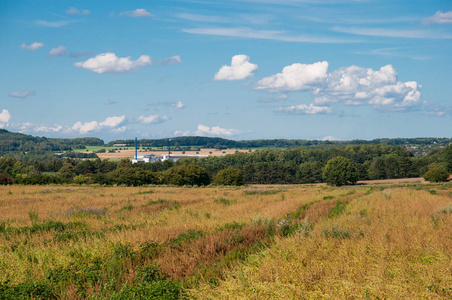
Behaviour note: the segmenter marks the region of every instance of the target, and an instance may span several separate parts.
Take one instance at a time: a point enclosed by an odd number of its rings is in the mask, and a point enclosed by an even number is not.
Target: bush
[[[243,175],[240,169],[230,167],[219,171],[215,177],[214,180],[214,184],[218,185],[239,186],[244,185],[245,182],[243,176]]]
[[[448,180],[449,175],[447,171],[440,169],[432,169],[424,174],[423,177],[426,181],[435,182],[444,182]]]
[[[355,184],[358,178],[358,174],[357,169],[353,162],[349,159],[341,156],[337,156],[329,160],[323,170],[323,178],[326,183],[333,185],[339,186],[349,184]]]

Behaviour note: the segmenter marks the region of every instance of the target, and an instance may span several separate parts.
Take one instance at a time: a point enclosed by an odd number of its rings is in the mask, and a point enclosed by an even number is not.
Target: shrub
[[[424,174],[423,177],[426,181],[435,182],[444,182],[448,180],[449,175],[447,171],[440,169],[432,169]]]
[[[5,175],[0,173],[0,185],[7,185],[12,184],[13,181],[12,180],[10,177],[6,176]]]
[[[358,174],[357,169],[355,165],[351,160],[341,156],[337,156],[329,160],[323,170],[323,178],[325,182],[331,185],[341,186],[347,184],[355,184],[358,178]]]
[[[215,177],[214,180],[214,184],[218,185],[239,186],[244,185],[245,182],[243,176],[243,175],[240,169],[230,167],[219,171]]]

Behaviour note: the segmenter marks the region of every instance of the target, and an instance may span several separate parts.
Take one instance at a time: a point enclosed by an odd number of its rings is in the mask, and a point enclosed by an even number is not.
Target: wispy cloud
[[[323,114],[329,114],[333,113],[333,109],[331,107],[327,106],[317,106],[311,103],[310,105],[303,104],[278,108],[274,111],[279,112],[285,113],[302,114],[308,115]]]
[[[451,39],[452,35],[445,33],[440,33],[432,31],[426,30],[401,30],[395,29],[373,28],[349,27],[340,27],[336,26],[332,28],[334,31],[339,32],[357,35],[369,36],[386,37],[400,38],[419,39]]]
[[[21,48],[27,50],[31,50],[33,51],[38,49],[44,46],[44,44],[39,42],[35,42],[29,45],[24,44],[24,43],[19,46]]]
[[[75,15],[73,14],[78,15],[87,15],[91,13],[91,11],[84,9],[80,10],[74,7],[70,7],[66,12],[68,14]]]
[[[10,97],[21,98],[23,99],[36,94],[36,92],[34,91],[14,91],[9,94]]]
[[[62,27],[74,22],[74,21],[67,20],[55,21],[37,20],[33,22],[35,24],[42,27],[46,27],[55,28]]]
[[[174,56],[162,59],[157,61],[157,65],[161,65],[161,66],[165,65],[182,64],[182,61],[180,56],[176,55]]]
[[[374,49],[367,51],[358,51],[354,52],[355,54],[366,55],[375,55],[393,57],[402,57],[409,58],[415,60],[429,60],[433,58],[429,56],[422,56],[413,54],[405,53],[406,48],[402,47],[391,47],[389,48],[384,48]]]
[[[299,35],[290,35],[285,32],[287,31],[277,30],[256,30],[249,28],[244,27],[236,28],[223,28],[217,27],[215,28],[200,28],[182,29],[183,32],[194,34],[205,35],[224,36],[244,38],[273,40],[289,42],[319,43],[349,43],[360,42],[356,40],[335,38],[323,37],[319,37]]]
[[[452,11],[444,12],[444,13],[441,11],[437,11],[434,15],[430,17],[423,20],[423,24],[430,24],[434,23],[439,24],[448,24],[452,23]]]
[[[175,16],[181,19],[195,22],[212,23],[235,24],[265,24],[275,18],[269,15],[240,14],[232,16],[207,15],[185,13],[180,13]]]
[[[96,54],[93,52],[82,51],[80,52],[71,52],[70,51],[69,56],[75,58],[86,56],[93,56]]]
[[[107,105],[111,105],[116,104],[119,102],[112,100],[106,100],[104,104]]]

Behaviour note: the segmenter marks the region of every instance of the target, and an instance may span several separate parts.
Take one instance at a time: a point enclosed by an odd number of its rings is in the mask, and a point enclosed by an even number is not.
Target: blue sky
[[[141,138],[157,138],[187,135],[217,136],[233,139],[295,138],[300,139],[370,139],[382,137],[450,137],[452,125],[452,1],[399,0],[241,0],[219,1],[210,0],[122,1],[3,0],[0,6],[0,128],[34,135],[52,137],[71,137],[94,136],[105,140]]]

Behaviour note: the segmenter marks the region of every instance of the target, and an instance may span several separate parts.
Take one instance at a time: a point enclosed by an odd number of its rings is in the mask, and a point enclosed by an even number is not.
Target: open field
[[[182,151],[171,151],[171,154],[177,156],[203,155],[212,156],[223,156],[229,154],[233,154],[237,152],[244,152],[248,153],[250,151],[245,149],[226,149],[222,150],[207,148],[201,148],[200,151],[183,151],[186,153],[182,153]],[[135,149],[129,149],[127,150],[120,150],[115,153],[97,153],[98,157],[102,159],[110,159],[133,158],[135,154]],[[153,151],[145,151],[141,149],[138,152],[138,154],[153,154],[158,156],[163,155],[168,153],[167,150]]]
[[[96,298],[133,299],[147,299],[151,296],[167,294],[169,300],[195,297],[199,299],[386,299],[450,299],[452,295],[452,184],[399,183],[380,185],[353,186],[337,188],[322,186],[277,186],[230,188],[209,187],[201,188],[147,187],[43,186],[0,186],[0,295],[7,299],[34,297],[70,299]]]

